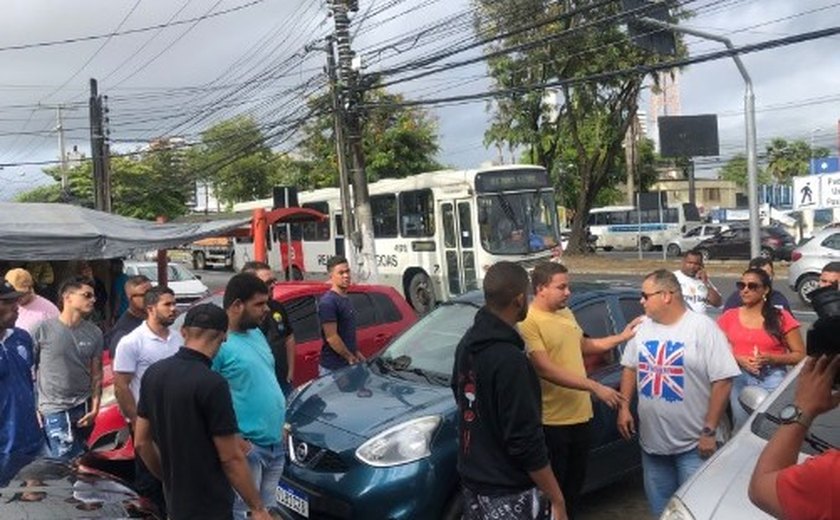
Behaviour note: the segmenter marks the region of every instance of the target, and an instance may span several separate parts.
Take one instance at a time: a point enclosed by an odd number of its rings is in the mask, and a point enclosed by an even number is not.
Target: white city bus
[[[380,284],[395,286],[418,312],[427,312],[435,303],[480,287],[484,271],[495,262],[502,260],[518,261],[529,266],[541,259],[548,259],[559,242],[555,195],[544,168],[525,165],[508,165],[472,170],[447,170],[419,174],[401,179],[385,179],[369,185]],[[301,224],[291,236],[301,235],[304,273],[324,273],[327,258],[345,251],[339,191],[336,187],[298,193],[299,205],[328,214],[329,221]],[[271,199],[236,205],[235,210],[270,207]]]
[[[587,216],[587,225],[591,234],[597,237],[596,247],[609,251],[613,249],[632,249],[641,246],[642,250],[647,251],[664,246],[671,240],[681,235],[691,224],[700,224],[700,216],[695,204],[683,203],[678,205],[644,210],[640,214],[634,206],[610,206],[592,209]]]

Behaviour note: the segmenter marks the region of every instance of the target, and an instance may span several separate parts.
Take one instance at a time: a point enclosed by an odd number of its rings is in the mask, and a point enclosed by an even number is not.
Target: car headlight
[[[694,517],[682,501],[674,495],[667,504],[659,520],[694,520]]]
[[[114,385],[109,385],[104,387],[101,394],[100,403],[100,409],[117,403],[115,395]]]
[[[358,459],[369,465],[377,467],[389,467],[408,463],[430,456],[430,445],[433,434],[441,422],[440,416],[427,416],[404,422],[381,433],[367,441],[357,449],[355,454]]]

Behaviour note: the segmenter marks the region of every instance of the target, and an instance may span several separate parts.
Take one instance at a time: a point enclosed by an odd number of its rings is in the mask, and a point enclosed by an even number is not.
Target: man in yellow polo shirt
[[[568,269],[562,263],[544,262],[534,268],[531,280],[535,296],[529,308],[526,319],[519,324],[519,330],[525,342],[529,358],[540,378],[542,393],[542,407],[543,425],[551,466],[565,497],[569,519],[574,518],[578,498],[585,477],[589,446],[589,423],[593,415],[590,393],[614,408],[624,399],[617,391],[587,378],[582,354],[604,353],[633,337],[633,329],[640,321],[640,317],[629,324],[621,334],[596,339],[585,337],[572,312],[566,306],[570,293]]]

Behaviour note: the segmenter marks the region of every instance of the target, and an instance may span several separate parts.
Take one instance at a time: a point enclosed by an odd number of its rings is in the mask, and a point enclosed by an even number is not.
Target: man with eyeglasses
[[[267,339],[274,359],[275,375],[286,398],[293,388],[293,380],[295,364],[295,341],[294,334],[287,311],[283,304],[273,298],[273,288],[277,281],[270,266],[264,262],[252,261],[244,265],[241,272],[252,274],[264,282],[269,288],[268,312],[259,327]]]
[[[42,320],[59,317],[59,310],[54,304],[45,298],[36,294],[34,290],[35,286],[33,278],[29,272],[22,268],[16,268],[8,271],[5,276],[5,280],[15,288],[21,295],[18,301],[18,318],[15,326],[31,333]]]
[[[99,412],[101,393],[103,337],[101,330],[93,323],[84,318],[94,312],[95,292],[90,280],[82,276],[64,281],[58,293],[62,305],[59,317],[41,322],[33,332],[38,398],[38,408],[46,435],[47,446],[52,457],[68,461],[82,454],[85,449],[85,443],[92,429],[95,418]]]
[[[682,295],[687,306],[692,310],[699,313],[705,314],[708,306],[719,307],[722,303],[722,297],[720,293],[710,280],[704,266],[702,254],[696,250],[688,250],[683,257],[680,269],[673,272],[680,284]]]
[[[128,300],[128,308],[120,317],[111,329],[105,335],[105,343],[113,360],[117,345],[122,338],[133,331],[143,323],[146,318],[146,306],[144,300],[146,293],[153,287],[150,279],[143,275],[137,275],[129,278],[124,285],[125,294]]]
[[[624,398],[618,412],[618,428],[623,437],[630,439],[637,431],[630,408],[634,393],[638,394],[639,441],[642,451],[644,488],[652,511],[658,518],[672,494],[717,450],[716,437],[718,424],[728,405],[732,379],[741,373],[725,336],[712,319],[700,313],[688,311],[676,275],[661,268],[646,276],[642,285],[641,302],[648,318],[639,327],[634,338],[627,343],[621,362],[624,367],[621,380],[621,393]]]

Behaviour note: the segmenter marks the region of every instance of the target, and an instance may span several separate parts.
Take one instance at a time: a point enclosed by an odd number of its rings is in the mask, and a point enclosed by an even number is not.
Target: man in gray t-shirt
[[[621,360],[624,369],[621,384],[621,393],[625,398],[618,415],[618,427],[624,438],[630,438],[635,432],[635,424],[629,406],[634,393],[638,392],[639,440],[641,446],[645,491],[655,516],[660,516],[670,497],[717,448],[716,435],[719,422],[725,411],[733,378],[741,373],[725,336],[710,317],[686,309],[680,289],[680,284],[674,274],[664,269],[649,274],[643,282],[641,300],[648,318],[639,327],[634,338],[628,342]]]
[[[83,453],[87,439],[99,410],[101,393],[103,336],[99,328],[83,318],[92,312],[95,299],[93,288],[85,278],[66,280],[58,293],[63,305],[59,317],[41,322],[33,332],[38,398],[38,410],[41,416],[47,439],[47,445],[53,457],[69,460]]]

